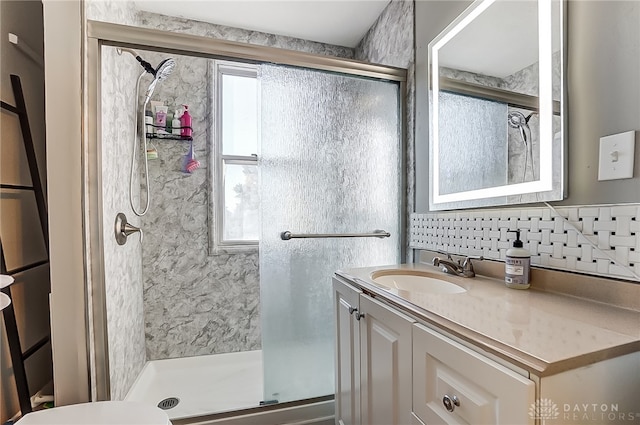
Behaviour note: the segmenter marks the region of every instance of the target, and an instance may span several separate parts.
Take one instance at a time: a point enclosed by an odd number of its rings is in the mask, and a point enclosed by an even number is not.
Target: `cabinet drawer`
[[[427,425],[442,424],[528,424],[533,425],[534,421],[529,415],[529,407],[534,403],[535,393],[535,386],[534,382],[510,370],[490,359],[422,325],[415,324],[413,328],[413,409],[417,416]],[[445,398],[450,405],[452,411],[448,411],[445,405]]]

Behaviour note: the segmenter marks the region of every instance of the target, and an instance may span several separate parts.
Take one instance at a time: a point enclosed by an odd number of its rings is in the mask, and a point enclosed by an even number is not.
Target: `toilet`
[[[143,425],[171,425],[168,415],[162,410],[157,407],[139,402],[119,401],[103,401],[65,406],[42,410],[30,413],[26,415],[15,424],[18,425]]]

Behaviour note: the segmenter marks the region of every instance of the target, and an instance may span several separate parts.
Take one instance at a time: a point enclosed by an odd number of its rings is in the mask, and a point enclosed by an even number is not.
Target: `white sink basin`
[[[453,294],[466,292],[466,289],[454,283],[439,278],[438,275],[430,273],[426,271],[399,269],[394,270],[385,270],[373,272],[371,276],[372,280],[378,285],[390,290],[436,294]]]

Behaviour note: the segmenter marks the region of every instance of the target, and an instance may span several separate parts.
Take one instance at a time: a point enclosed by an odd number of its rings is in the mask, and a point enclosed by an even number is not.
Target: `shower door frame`
[[[200,36],[87,20],[86,30],[83,89],[83,121],[86,125],[83,134],[83,176],[85,183],[83,189],[83,223],[85,247],[85,274],[87,294],[85,309],[88,322],[86,333],[87,346],[91,347],[88,361],[91,366],[91,400],[98,401],[110,399],[110,383],[106,301],[106,290],[104,278],[104,256],[103,243],[101,153],[102,148],[101,119],[101,50],[103,46],[122,47],[214,59],[230,60],[257,64],[265,62],[397,82],[399,83],[399,102],[401,191],[398,201],[400,218],[400,258],[406,258],[407,242],[406,228],[407,218],[407,158],[406,109],[407,70],[400,68],[296,51],[209,38]]]

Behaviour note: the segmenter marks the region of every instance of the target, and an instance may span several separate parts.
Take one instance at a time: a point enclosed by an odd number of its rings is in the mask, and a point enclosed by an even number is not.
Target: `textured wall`
[[[209,235],[213,217],[209,216],[209,200],[214,194],[210,177],[212,112],[210,96],[212,76],[210,69],[211,60],[174,55],[176,67],[170,76],[157,86],[153,100],[163,101],[173,109],[174,105],[188,104],[193,123],[195,156],[202,166],[191,174],[181,172],[182,163],[189,144],[181,141],[151,140],[158,151],[158,160],[149,161],[151,196],[150,212],[142,218],[146,236],[143,248],[145,323],[147,355],[149,360],[249,350],[260,348],[258,252],[240,253],[225,255],[209,255]],[[155,65],[168,55],[143,51],[145,58]]]
[[[112,231],[117,212],[123,212],[133,225],[140,226],[140,220],[134,214],[129,204],[129,172],[134,134],[134,118],[135,86],[140,67],[130,54],[118,55],[115,48],[105,47],[102,52],[102,91],[101,95],[102,139],[101,145],[102,161],[102,202],[104,250],[104,272],[106,299],[111,399],[122,400],[146,361],[144,333],[142,286],[142,257],[141,246],[134,234],[124,246],[117,245]],[[136,12],[131,3],[118,1],[87,1],[87,19],[129,24],[135,23]]]
[[[113,232],[113,224],[117,213],[123,212],[134,226],[139,226],[141,221],[134,214],[129,204],[129,168],[131,160],[135,121],[134,110],[135,87],[138,72],[136,60],[129,54],[118,55],[115,48],[105,47],[102,52],[102,194],[104,269],[107,315],[107,325],[112,399],[121,400],[145,363],[143,307],[142,299],[142,265],[141,246],[136,235],[132,236],[125,245],[121,246],[116,243]]]
[[[402,68],[410,68],[414,61],[414,41],[413,20],[414,2],[410,0],[392,0],[365,35],[356,48],[355,59]]]
[[[300,51],[322,55],[349,58],[353,58],[354,52],[351,48],[331,45],[283,36],[213,24],[191,20],[161,15],[148,12],[139,11],[139,26],[146,27],[180,33],[185,33],[218,39],[286,49]]]
[[[137,19],[137,10],[134,3],[131,1],[113,0],[85,0],[85,11],[87,20],[92,20],[115,23],[125,25],[136,25]]]

